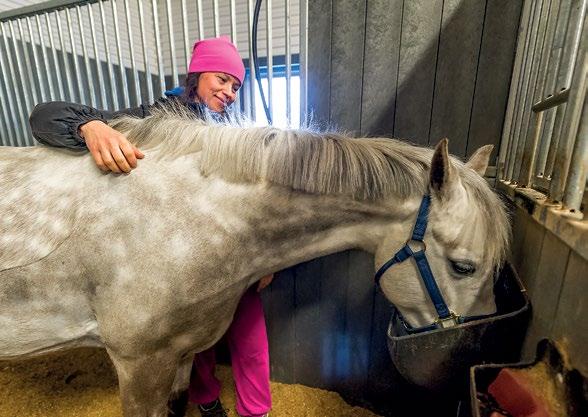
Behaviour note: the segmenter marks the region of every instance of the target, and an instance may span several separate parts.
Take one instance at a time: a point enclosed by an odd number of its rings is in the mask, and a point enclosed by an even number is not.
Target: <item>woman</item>
[[[36,106],[29,119],[33,135],[39,142],[53,146],[71,148],[82,148],[87,147],[99,168],[105,172],[126,173],[137,167],[137,160],[144,157],[143,153],[129,142],[126,137],[108,126],[108,121],[117,116],[125,114],[143,118],[149,115],[153,107],[181,104],[187,106],[201,118],[207,110],[224,117],[229,107],[234,101],[245,76],[245,68],[236,48],[226,37],[201,40],[195,44],[184,87],[165,92],[167,97],[158,99],[154,104],[112,112],[104,111],[77,104],[61,102],[44,103]],[[229,346],[236,391],[236,408],[239,415],[250,417],[266,416],[271,407],[271,397],[269,381],[269,359],[266,329],[261,300],[258,292],[271,283],[272,275],[260,279],[257,288],[250,288],[242,298],[237,308],[234,319],[226,334]],[[215,362],[214,347],[195,356],[189,390],[189,400],[198,406],[203,417],[227,417],[219,399],[220,383],[214,376]]]

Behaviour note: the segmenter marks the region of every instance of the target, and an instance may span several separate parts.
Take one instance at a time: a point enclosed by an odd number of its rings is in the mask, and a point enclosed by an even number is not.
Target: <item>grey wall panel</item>
[[[380,134],[385,135],[392,135],[394,131],[394,122],[396,103],[396,93],[398,77],[398,66],[402,18],[403,0],[368,0],[366,21],[370,23],[366,25],[365,43],[361,119],[361,133],[372,135]]]
[[[486,14],[475,87],[466,155],[470,155],[479,147],[488,144],[496,145],[492,155],[490,165],[494,165],[502,132],[503,123],[508,96],[509,84],[514,61],[513,54],[515,49],[517,32],[522,6],[522,2],[506,0],[488,0],[486,8]]]
[[[433,145],[443,138],[449,138],[449,148],[450,152],[459,156],[465,155],[470,117],[483,24],[486,1],[482,0],[466,1],[456,0],[446,0],[443,7],[442,28],[440,35],[431,125],[431,130],[429,136],[429,143]]]
[[[533,360],[536,353],[537,342],[551,332],[555,318],[557,306],[570,253],[569,247],[550,232],[546,232],[540,252],[537,269],[534,277],[527,279],[527,290],[533,304],[533,315],[531,324],[527,334],[523,351],[523,359],[528,360]]]
[[[541,255],[541,250],[546,229],[532,219],[527,224],[522,247],[523,249],[520,255],[520,259],[518,263],[518,272],[523,282],[528,286],[532,284],[532,281],[536,275],[539,262]]]
[[[405,1],[403,14],[397,94],[394,136],[422,144],[428,143],[437,54],[439,33],[443,4],[442,0],[418,0],[416,1]]]
[[[308,56],[311,57],[308,61],[308,107],[313,122],[319,127],[325,127],[329,124],[330,114],[331,39],[332,25],[332,0],[321,0],[319,1],[311,1],[308,6],[309,20],[309,31]]]
[[[586,320],[588,313],[588,304],[586,300],[588,292],[588,260],[581,258],[577,253],[571,252],[558,305],[552,335],[554,339],[560,342],[561,348],[565,350],[572,366],[576,368],[585,375],[588,375],[588,324]]]
[[[331,49],[331,65],[330,120],[331,124],[340,129],[355,132],[360,132],[362,85],[363,57],[365,30],[365,16],[366,0],[340,0],[333,3],[333,27],[338,28],[332,32]]]

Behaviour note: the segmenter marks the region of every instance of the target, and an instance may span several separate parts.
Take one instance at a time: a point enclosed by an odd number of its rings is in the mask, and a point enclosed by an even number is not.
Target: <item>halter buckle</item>
[[[457,315],[452,311],[450,311],[450,315],[448,317],[444,318],[437,318],[434,323],[437,327],[445,329],[446,328],[450,328],[459,325],[459,315]]]

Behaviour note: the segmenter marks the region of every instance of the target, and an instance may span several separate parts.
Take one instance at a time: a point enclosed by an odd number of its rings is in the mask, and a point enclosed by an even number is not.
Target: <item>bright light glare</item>
[[[286,77],[275,77],[272,79],[273,115],[273,125],[277,127],[286,128],[298,128],[300,124],[300,76],[291,76],[291,120],[289,124],[286,115]],[[260,126],[264,126],[268,125],[259,90],[256,81],[255,88],[255,111],[256,109],[255,125]],[[268,87],[267,78],[262,78],[262,83],[267,101]]]

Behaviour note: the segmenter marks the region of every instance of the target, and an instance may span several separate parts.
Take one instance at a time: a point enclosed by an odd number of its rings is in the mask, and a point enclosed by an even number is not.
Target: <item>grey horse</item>
[[[131,175],[102,175],[88,154],[45,148],[0,148],[0,360],[16,359],[79,346],[104,346],[117,371],[124,416],[129,417],[160,417],[168,415],[168,399],[187,389],[192,355],[213,345],[227,329],[242,293],[260,277],[316,257],[356,247],[374,253],[377,268],[409,238],[423,194],[431,193],[429,224],[426,235],[427,255],[441,291],[452,311],[465,316],[495,312],[492,290],[492,274],[503,260],[509,237],[509,225],[502,203],[480,175],[487,167],[491,146],[479,149],[466,164],[448,155],[446,139],[432,150],[385,138],[352,138],[341,134],[201,122],[179,111],[163,111],[145,119],[120,119],[114,126],[148,154]],[[433,322],[436,314],[411,261],[391,267],[380,282],[386,297],[398,307],[409,323],[416,326]]]

